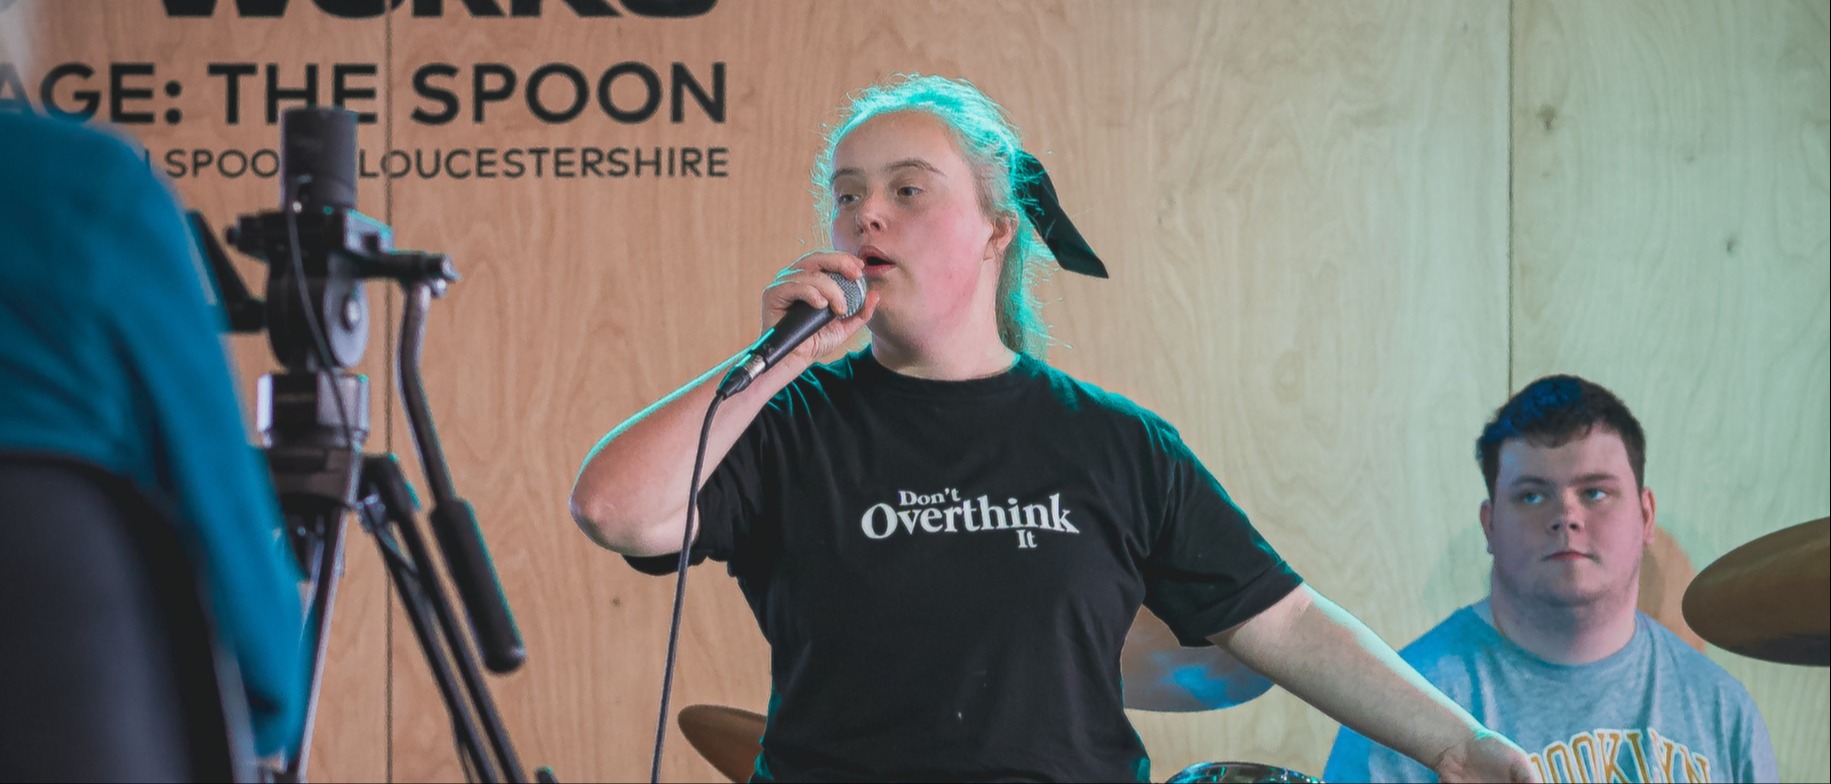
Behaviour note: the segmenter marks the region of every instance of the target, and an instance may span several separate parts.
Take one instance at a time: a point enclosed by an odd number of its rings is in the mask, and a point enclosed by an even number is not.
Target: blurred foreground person
[[[136,151],[115,137],[68,121],[0,110],[0,780],[181,780],[221,774],[225,760],[199,758],[225,751],[239,721],[259,755],[279,754],[297,739],[303,719],[305,678],[297,568],[287,550],[271,480],[258,452],[249,443],[220,334],[223,316],[208,300],[210,284],[174,199]]]

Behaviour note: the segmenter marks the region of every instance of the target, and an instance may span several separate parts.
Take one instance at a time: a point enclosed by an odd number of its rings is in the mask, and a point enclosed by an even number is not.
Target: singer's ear
[[[1006,252],[1014,236],[1019,224],[1017,218],[1010,214],[1003,214],[996,217],[992,222],[993,231],[987,243],[987,252],[984,260],[996,264],[1002,264]]]

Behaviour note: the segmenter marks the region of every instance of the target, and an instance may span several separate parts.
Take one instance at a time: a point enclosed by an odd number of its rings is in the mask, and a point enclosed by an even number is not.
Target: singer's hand
[[[1485,729],[1442,753],[1432,767],[1443,782],[1538,782],[1539,778],[1530,758],[1521,748],[1505,737]]]
[[[849,254],[828,251],[808,253],[781,271],[763,294],[762,330],[766,330],[775,325],[793,304],[805,302],[815,307],[829,309],[839,316],[845,313],[845,292],[826,274],[829,270],[854,281],[863,278],[865,262]],[[841,347],[870,319],[880,295],[867,289],[866,301],[857,314],[849,318],[836,318],[790,353],[798,367],[810,366],[820,357]]]

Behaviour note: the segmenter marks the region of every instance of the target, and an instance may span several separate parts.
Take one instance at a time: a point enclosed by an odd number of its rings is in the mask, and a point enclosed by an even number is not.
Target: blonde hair
[[[1011,351],[1041,357],[1050,339],[1034,290],[1053,258],[1026,214],[1023,177],[1035,176],[1016,164],[1022,149],[1019,133],[1003,108],[967,81],[905,73],[863,89],[849,98],[838,121],[827,129],[823,151],[817,156],[811,173],[821,231],[831,226],[837,209],[830,187],[835,149],[846,135],[876,115],[918,110],[936,117],[949,131],[965,161],[974,173],[981,210],[990,221],[1008,220],[1015,229],[1002,258],[996,298],[999,340]]]

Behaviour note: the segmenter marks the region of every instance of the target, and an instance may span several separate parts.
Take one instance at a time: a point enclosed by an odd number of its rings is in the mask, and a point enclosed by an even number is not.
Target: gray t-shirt
[[[1547,782],[1641,782],[1774,781],[1779,777],[1767,727],[1743,686],[1724,670],[1643,613],[1637,613],[1635,635],[1621,651],[1591,664],[1568,666],[1545,662],[1501,636],[1484,617],[1485,601],[1458,611],[1402,651],[1400,655],[1429,681],[1490,728],[1514,740],[1529,753],[1541,779]],[[1322,778],[1329,781],[1437,781],[1435,774],[1421,764],[1344,727],[1337,737]]]

